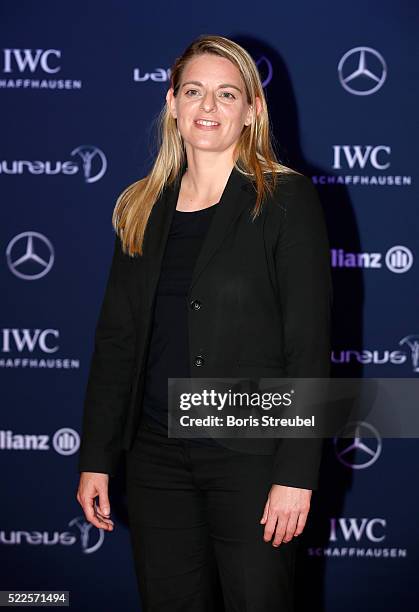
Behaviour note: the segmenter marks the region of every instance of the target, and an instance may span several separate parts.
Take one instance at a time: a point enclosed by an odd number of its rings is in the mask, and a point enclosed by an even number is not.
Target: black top
[[[167,378],[189,378],[188,309],[187,294],[191,282],[194,266],[217,204],[206,208],[189,212],[175,209],[163,257],[154,303],[151,335],[146,366],[146,375],[143,400],[143,425],[167,436],[168,422],[168,397]],[[214,441],[208,438],[193,439],[193,443],[214,445]]]

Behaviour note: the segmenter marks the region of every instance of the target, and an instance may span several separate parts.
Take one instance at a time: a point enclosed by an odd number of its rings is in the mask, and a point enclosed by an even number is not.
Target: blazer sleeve
[[[282,312],[287,377],[298,378],[330,377],[330,342],[331,311],[333,296],[330,261],[330,250],[323,210],[317,192],[310,179],[302,175],[292,175],[278,189],[280,204],[283,215],[275,250],[275,267]],[[315,438],[281,438],[278,443],[273,466],[273,483],[314,490],[318,488],[318,476],[324,440]]]
[[[84,402],[81,442],[78,459],[78,472],[87,471],[107,473],[114,477],[122,451],[122,441],[125,416],[130,393],[135,354],[135,330],[133,314],[127,293],[122,282],[121,266],[124,258],[120,238],[115,234],[113,254],[104,295],[94,335],[94,345]]]

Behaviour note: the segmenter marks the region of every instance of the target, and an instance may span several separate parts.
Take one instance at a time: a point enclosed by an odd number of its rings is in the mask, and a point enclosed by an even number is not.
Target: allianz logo
[[[414,258],[412,252],[407,246],[397,245],[388,249],[384,254],[380,252],[349,252],[341,248],[337,249],[331,249],[331,266],[334,268],[354,268],[381,269],[385,266],[390,271],[394,273],[405,273],[412,267]]]
[[[15,433],[11,430],[0,430],[0,451],[17,451],[21,450],[40,451],[46,451],[53,450],[59,454],[65,456],[73,455],[77,452],[80,446],[80,437],[77,431],[71,428],[65,427],[59,429],[51,436],[48,434],[29,434]]]

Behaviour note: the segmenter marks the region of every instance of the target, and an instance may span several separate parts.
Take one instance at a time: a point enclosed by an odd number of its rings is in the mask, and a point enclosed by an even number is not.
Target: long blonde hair
[[[211,35],[202,35],[191,43],[181,56],[177,58],[171,70],[171,83],[176,97],[185,66],[192,58],[205,53],[229,59],[238,69],[244,82],[247,102],[253,109],[253,119],[249,126],[244,126],[235,148],[235,168],[248,176],[255,183],[256,203],[251,213],[254,220],[260,212],[263,200],[268,191],[271,195],[277,182],[277,174],[288,174],[296,171],[280,163],[275,155],[267,105],[258,69],[250,54],[242,47],[231,40],[221,36]],[[153,207],[166,185],[172,184],[178,177],[186,161],[186,156],[183,141],[177,128],[177,120],[172,117],[167,102],[159,114],[157,121],[158,127],[158,152],[152,168],[148,175],[125,188],[117,199],[112,218],[112,224],[121,240],[123,251],[131,256],[143,254],[143,241],[148,220]],[[260,97],[262,108],[257,116],[255,97]]]

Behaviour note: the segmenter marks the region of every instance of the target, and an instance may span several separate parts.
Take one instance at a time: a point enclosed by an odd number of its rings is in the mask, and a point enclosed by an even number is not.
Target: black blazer
[[[323,211],[315,188],[307,177],[300,175],[282,176],[273,197],[266,198],[261,215],[252,223],[250,213],[257,195],[250,180],[234,167],[215,211],[196,263],[188,295],[189,320],[190,376],[200,378],[223,377],[328,377],[330,370],[330,328],[332,293],[329,245]],[[139,422],[145,376],[145,361],[151,329],[152,306],[159,276],[163,253],[180,188],[180,177],[174,185],[166,187],[152,209],[145,235],[143,256],[132,258],[122,252],[120,239],[116,236],[111,268],[97,325],[84,406],[81,446],[79,452],[78,471],[104,472],[114,476],[122,454],[131,448]],[[313,438],[252,440],[263,454],[272,454],[272,483],[311,489],[317,489],[322,442]]]

